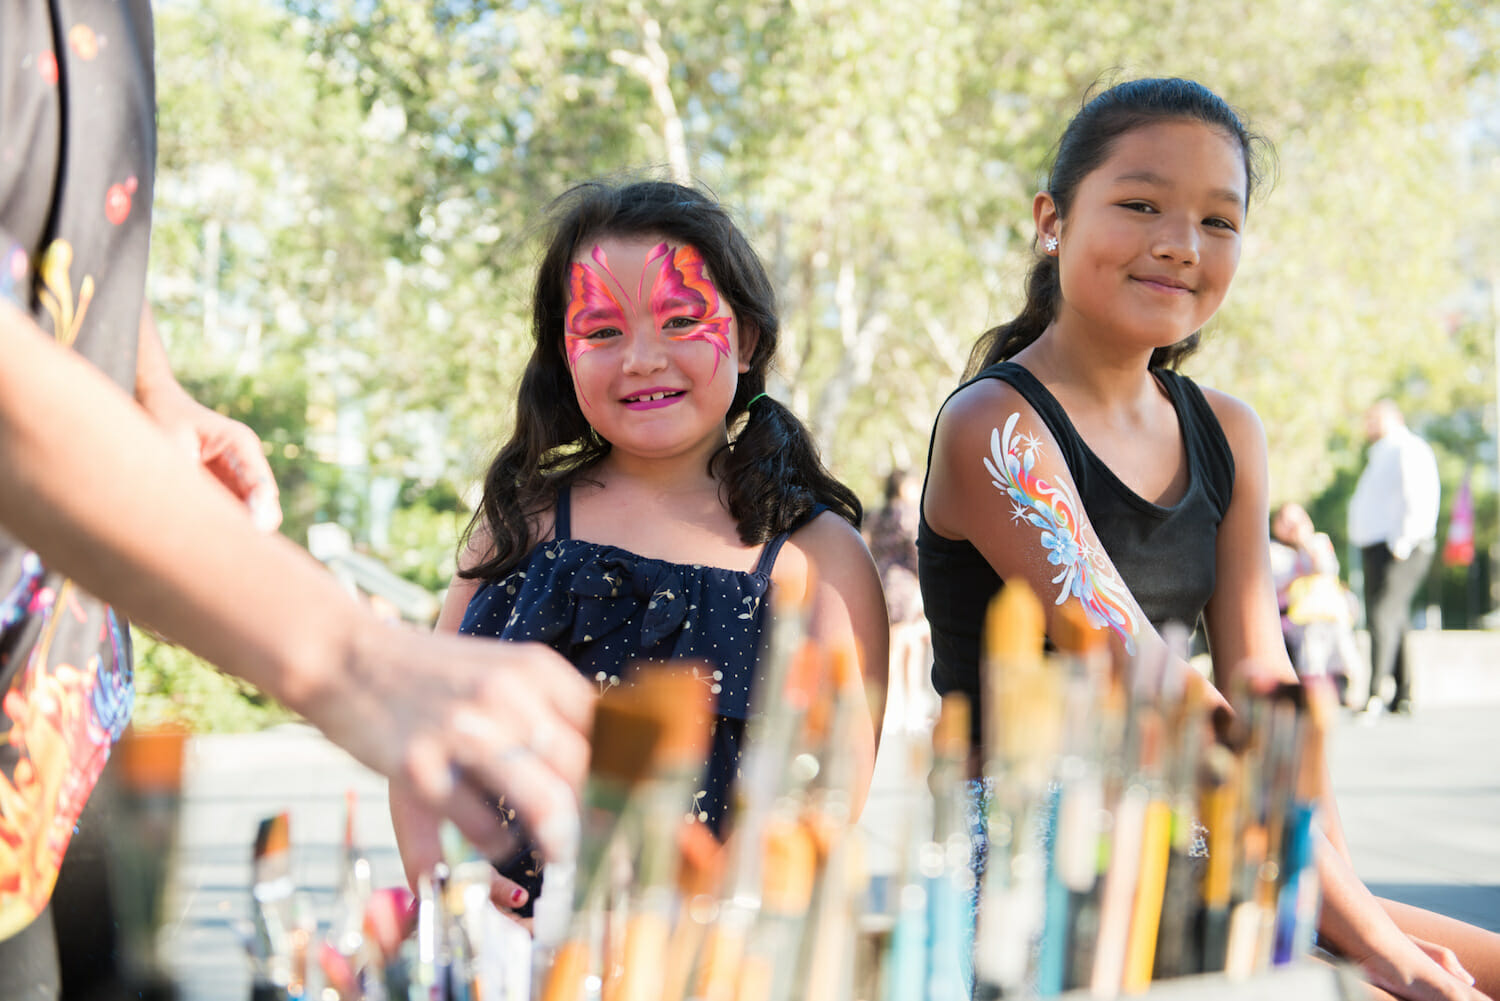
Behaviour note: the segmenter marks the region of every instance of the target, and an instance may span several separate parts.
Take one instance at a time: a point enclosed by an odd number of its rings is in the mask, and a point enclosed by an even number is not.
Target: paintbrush
[[[811,589],[802,601],[791,602],[773,597],[768,676],[758,683],[754,697],[759,707],[747,723],[732,816],[732,835],[728,844],[728,888],[707,935],[693,980],[693,996],[708,1001],[730,1001],[734,996],[745,942],[760,907],[764,845],[762,826],[770,817],[794,808],[796,798],[816,774],[817,759],[808,753],[796,754],[825,673],[822,648],[806,634],[811,598]]]
[[[1104,876],[1090,988],[1097,998],[1115,997],[1125,983],[1132,955],[1132,935],[1137,946],[1146,930],[1132,928],[1135,920],[1150,921],[1149,933],[1154,937],[1160,901],[1145,900],[1146,914],[1137,914],[1137,900],[1143,863],[1164,848],[1167,820],[1159,803],[1158,757],[1162,738],[1162,724],[1155,700],[1166,665],[1165,647],[1139,653],[1131,660],[1130,691],[1122,738],[1121,757],[1125,764],[1124,783],[1114,806],[1108,869]]]
[[[1271,916],[1264,913],[1264,884],[1275,878],[1270,836],[1268,758],[1270,711],[1265,699],[1253,697],[1236,701],[1238,715],[1244,720],[1245,736],[1240,762],[1241,824],[1236,836],[1239,847],[1223,970],[1234,979],[1248,978],[1261,964],[1263,928]]]
[[[868,883],[863,844],[851,822],[852,788],[856,771],[854,735],[861,716],[868,715],[868,705],[861,693],[857,657],[852,647],[833,648],[829,660],[833,675],[832,714],[826,740],[822,741],[815,782],[807,790],[805,818],[817,841],[823,868],[815,885],[809,933],[806,939],[800,968],[806,971],[802,998],[842,998],[848,996],[854,981],[855,916]]]
[[[993,785],[987,820],[988,850],[976,936],[975,973],[981,992],[1006,994],[1022,991],[1026,984],[1034,939],[1040,934],[1045,903],[1045,855],[1039,839],[1039,817],[1057,745],[1061,711],[1061,686],[1058,673],[1043,661],[1045,619],[1040,601],[1023,581],[1008,582],[990,604],[985,622],[985,658],[982,681],[987,749],[985,776]]]
[[[764,829],[764,859],[761,904],[755,923],[747,937],[736,993],[737,1001],[790,1001],[796,986],[797,964],[791,960],[800,950],[818,871],[819,858],[818,845],[809,827],[794,816],[781,815],[769,821]]]
[[[1043,926],[1038,949],[1036,987],[1039,997],[1053,996],[1066,988],[1074,921],[1097,881],[1101,813],[1104,808],[1103,779],[1099,765],[1099,722],[1096,711],[1100,698],[1100,687],[1107,682],[1108,632],[1092,627],[1080,604],[1069,602],[1055,614],[1051,637],[1058,652],[1054,662],[1064,671],[1061,751],[1050,809],[1054,828],[1051,849],[1047,856],[1046,899]]]
[[[1088,989],[1092,985],[1098,950],[1104,895],[1114,848],[1117,811],[1132,776],[1126,756],[1126,734],[1134,732],[1124,673],[1118,669],[1107,648],[1097,653],[1098,665],[1089,673],[1102,681],[1094,710],[1096,727],[1093,763],[1100,777],[1101,809],[1094,815],[1097,835],[1093,848],[1091,875],[1086,843],[1069,837],[1063,873],[1071,888],[1069,944],[1065,975],[1066,990]]]
[[[625,692],[664,724],[647,776],[634,788],[626,831],[634,863],[628,898],[619,981],[608,995],[609,1001],[661,1001],[665,983],[665,957],[675,906],[678,830],[684,821],[693,788],[702,776],[709,749],[713,698],[694,671],[658,668],[646,671],[638,684]]]
[[[724,847],[705,823],[687,823],[678,830],[677,885],[680,904],[676,922],[666,951],[663,1001],[681,1001],[689,996],[694,969],[709,928],[718,919],[719,901],[726,859]]]
[[[903,729],[888,734],[886,746],[892,752],[901,751],[907,770],[898,792],[896,834],[893,845],[895,864],[890,880],[894,902],[893,925],[880,953],[880,997],[890,1000],[921,997],[926,980],[928,932],[927,881],[921,877],[920,856],[932,842],[928,836],[918,837],[917,824],[920,814],[923,780],[930,776],[933,766],[931,740]]]
[[[1324,744],[1337,697],[1325,675],[1308,679],[1293,691],[1279,693],[1298,702],[1303,720],[1292,801],[1287,813],[1287,830],[1282,868],[1284,881],[1278,898],[1273,963],[1281,966],[1308,954],[1313,945],[1320,898],[1315,862],[1314,843],[1317,808],[1322,792]]]
[[[574,1001],[582,996],[585,978],[600,971],[601,934],[599,920],[605,900],[605,865],[632,790],[648,776],[667,725],[657,714],[619,695],[621,689],[612,689],[598,700],[593,723],[590,771],[583,790],[580,837],[576,862],[554,861],[548,868],[550,886],[544,886],[533,926],[536,940],[533,982],[543,985],[543,1001]]]
[[[1205,745],[1206,730],[1205,699],[1206,686],[1189,684],[1188,675],[1178,672],[1165,695],[1167,728],[1166,788],[1170,811],[1169,850],[1154,959],[1150,973],[1151,979],[1166,979],[1189,973],[1197,963],[1199,950],[1195,938],[1202,901],[1199,892],[1201,860],[1194,857],[1197,835],[1197,771]],[[1189,634],[1183,626],[1170,622],[1162,631],[1173,666],[1179,666],[1187,662]]]
[[[1301,688],[1296,684],[1279,685],[1265,700],[1269,705],[1270,729],[1265,749],[1267,860],[1259,872],[1255,890],[1259,907],[1259,918],[1254,969],[1261,970],[1271,965],[1274,952],[1278,903],[1287,879],[1286,854],[1296,791],[1298,749],[1301,741],[1302,720],[1298,705]]]
[[[294,889],[290,867],[289,813],[282,812],[259,822],[254,846],[252,865],[252,919],[254,926],[254,954],[257,960],[257,978],[284,990],[291,979],[291,962],[293,917],[291,912]]]
[[[933,764],[928,781],[933,803],[933,839],[924,849],[920,865],[927,892],[926,1001],[967,1001],[971,997],[974,875],[971,865],[972,843],[967,816],[966,767],[970,749],[971,709],[968,698],[960,693],[949,693],[942,697],[938,719],[933,734]]]
[[[1214,709],[1214,728],[1218,738],[1205,751],[1199,770],[1199,812],[1208,831],[1208,860],[1204,861],[1202,886],[1203,908],[1197,921],[1197,940],[1199,955],[1190,972],[1222,972],[1229,947],[1229,917],[1238,841],[1239,815],[1239,759],[1234,750],[1242,743],[1242,732],[1229,709],[1222,706]]]

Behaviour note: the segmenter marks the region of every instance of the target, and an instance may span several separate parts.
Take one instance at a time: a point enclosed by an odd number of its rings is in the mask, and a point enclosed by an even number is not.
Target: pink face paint
[[[1139,631],[1139,609],[1106,554],[1083,537],[1081,504],[1064,486],[1053,486],[1033,472],[1041,442],[1031,434],[1014,434],[1020,413],[1011,414],[1002,430],[992,429],[991,454],[983,460],[994,484],[1011,499],[1011,520],[1037,527],[1049,564],[1059,568],[1051,582],[1062,585],[1054,604],[1061,605],[1071,597],[1079,599],[1091,625],[1110,628],[1121,638],[1128,653],[1135,653],[1135,638]]]
[[[697,249],[687,245],[673,248],[664,242],[651,249],[644,264],[633,306],[643,301],[646,274],[657,261],[662,262],[651,288],[649,307],[654,325],[672,339],[681,342],[698,340],[711,344],[717,352],[714,369],[730,353],[729,334],[732,317],[715,315],[723,308],[719,292],[707,275],[705,263]],[[599,269],[577,261],[569,267],[569,295],[565,318],[565,343],[570,365],[575,368],[584,353],[609,341],[590,336],[601,329],[614,327],[623,331],[627,324],[626,310],[609,283],[624,292],[624,285],[612,271],[601,247],[595,246],[590,255]],[[670,321],[684,317],[698,322],[683,328],[668,327]]]
[[[715,372],[718,362],[729,355],[729,317],[713,315],[720,312],[721,302],[718,290],[706,273],[705,263],[696,248],[685,245],[677,248],[664,263],[653,286],[651,302],[653,314],[662,323],[671,318],[683,316],[702,321],[678,334],[668,334],[681,341],[701,340],[713,345],[718,355],[715,362]]]
[[[587,336],[604,327],[623,327],[625,316],[623,308],[600,274],[581,262],[573,262],[569,269],[569,292],[565,318],[565,339],[570,364],[576,366],[578,358],[597,343]],[[606,274],[611,275],[602,249],[596,246],[591,254]]]

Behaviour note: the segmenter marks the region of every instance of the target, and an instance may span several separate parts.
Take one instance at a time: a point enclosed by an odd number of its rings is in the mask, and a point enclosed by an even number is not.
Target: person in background
[[[493,852],[515,843],[488,803],[505,793],[551,851],[566,852],[577,835],[577,789],[586,772],[592,691],[556,653],[539,645],[503,647],[386,624],[353,600],[306,552],[272,530],[281,518],[274,485],[254,432],[192,401],[173,378],[144,297],[155,163],[153,27],[149,0],[7,0],[0,4],[0,770],[0,997],[48,1001],[61,989],[49,900],[78,818],[131,711],[134,692],[127,615],[276,697],[416,801],[453,818],[469,839]]]
[[[936,719],[938,704],[927,677],[931,664],[930,630],[924,612],[917,568],[916,532],[920,519],[920,480],[899,467],[888,474],[884,485],[882,506],[868,519],[864,534],[880,574],[891,622],[889,704],[893,713],[899,713],[902,728],[914,732],[926,731]]]
[[[1327,675],[1334,683],[1342,703],[1350,704],[1359,686],[1352,682],[1367,683],[1368,669],[1362,669],[1353,631],[1355,617],[1354,598],[1340,580],[1338,558],[1329,535],[1317,531],[1307,511],[1300,505],[1290,502],[1280,505],[1271,516],[1271,565],[1288,653],[1300,677]]]
[[[1403,415],[1394,401],[1383,399],[1370,406],[1364,417],[1365,432],[1371,446],[1348,507],[1348,539],[1361,552],[1365,614],[1371,639],[1371,681],[1366,713],[1411,712],[1411,672],[1405,658],[1404,641],[1410,625],[1412,608],[1434,558],[1441,486],[1432,446],[1408,428]]]
[[[587,184],[571,189],[558,201],[533,291],[533,351],[522,376],[512,434],[492,461],[436,629],[508,641],[538,640],[554,647],[603,690],[631,683],[642,672],[683,660],[702,664],[703,682],[716,696],[712,744],[700,787],[682,811],[723,838],[762,656],[772,594],[792,607],[811,599],[810,633],[827,649],[852,651],[859,676],[883,696],[889,624],[877,572],[858,529],[863,511],[855,493],[825,470],[810,433],[792,411],[765,390],[781,331],[772,284],[758,256],[723,206],[701,191],[664,180]],[[406,872],[412,881],[431,864],[432,813],[393,789],[390,812]],[[491,899],[526,916],[542,882],[539,861],[523,853],[500,863]],[[858,784],[850,809],[857,816],[870,780],[882,715],[878,696],[852,748]]]

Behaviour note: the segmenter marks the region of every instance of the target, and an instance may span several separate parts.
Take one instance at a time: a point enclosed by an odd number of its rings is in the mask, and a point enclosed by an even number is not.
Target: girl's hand
[[[525,905],[529,899],[528,890],[492,869],[490,889],[490,899],[494,906],[503,912],[505,916],[523,926],[530,932],[532,927],[532,919],[521,917],[514,912]]]
[[[1371,984],[1405,1001],[1492,1001],[1473,986],[1473,980],[1463,968],[1450,949],[1409,935],[1400,940],[1400,944],[1388,951],[1359,957],[1348,957],[1355,961]]]
[[[1440,966],[1448,972],[1472,986],[1475,982],[1474,978],[1462,965],[1457,956],[1450,948],[1418,937],[1414,935],[1409,935],[1410,940]]]

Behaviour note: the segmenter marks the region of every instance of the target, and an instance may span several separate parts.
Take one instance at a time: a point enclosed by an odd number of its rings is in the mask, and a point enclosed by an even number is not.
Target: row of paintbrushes
[[[1314,865],[1314,816],[1323,785],[1323,739],[1334,705],[1332,692],[1286,684],[1232,693],[1232,710],[1186,666],[1187,635],[1168,629],[1166,649],[1155,657],[1137,655],[1124,671],[1114,670],[1104,637],[1065,607],[1053,621],[1054,652],[1043,651],[1043,611],[1024,587],[1007,587],[998,595],[987,619],[984,683],[988,839],[974,949],[978,997],[1088,990],[1095,998],[1142,992],[1152,980],[1204,972],[1243,977],[1306,955],[1312,947],[1320,899]]]
[[[355,802],[352,792],[347,795],[343,861],[331,923],[325,926],[318,921],[308,894],[297,889],[292,879],[289,814],[283,812],[260,822],[254,848],[251,925],[245,944],[253,966],[252,1001],[293,1001],[316,997],[326,1001],[408,1001],[480,997],[476,989],[482,976],[503,984],[499,971],[525,963],[530,953],[529,935],[489,904],[490,865],[475,859],[422,878],[415,895],[403,887],[373,887],[371,865],[354,839]],[[470,946],[483,942],[483,955]]]
[[[850,823],[856,768],[854,735],[868,707],[853,679],[853,657],[810,640],[803,609],[776,609],[769,654],[744,738],[727,843],[685,816],[711,743],[712,697],[691,670],[645,670],[633,686],[609,690],[597,706],[578,857],[546,867],[531,938],[488,906],[488,863],[474,859],[424,881],[414,905],[416,934],[394,941],[354,914],[362,907],[406,912],[359,885],[358,863],[350,864],[342,934],[331,934],[321,948],[323,977],[341,998],[421,998],[425,1001],[853,1001],[955,1001],[977,997],[1050,996],[1078,987],[1103,997],[1143,991],[1152,980],[1201,972],[1247,975],[1307,953],[1318,908],[1311,844],[1327,701],[1291,687],[1235,698],[1235,711],[1208,708],[1207,689],[1168,669],[1174,657],[1113,669],[1103,636],[1065,613],[1054,625],[1055,652],[1043,653],[1042,609],[1023,587],[1009,587],[997,598],[988,619],[981,713],[988,744],[983,797],[970,780],[970,706],[962,696],[947,696],[933,734],[889,733],[886,752],[905,750],[911,801],[896,812],[896,869],[887,880],[870,880],[859,829]],[[257,909],[264,914],[274,871],[258,864]],[[982,860],[973,855],[976,806],[989,834]],[[266,955],[297,954],[268,940]]]

